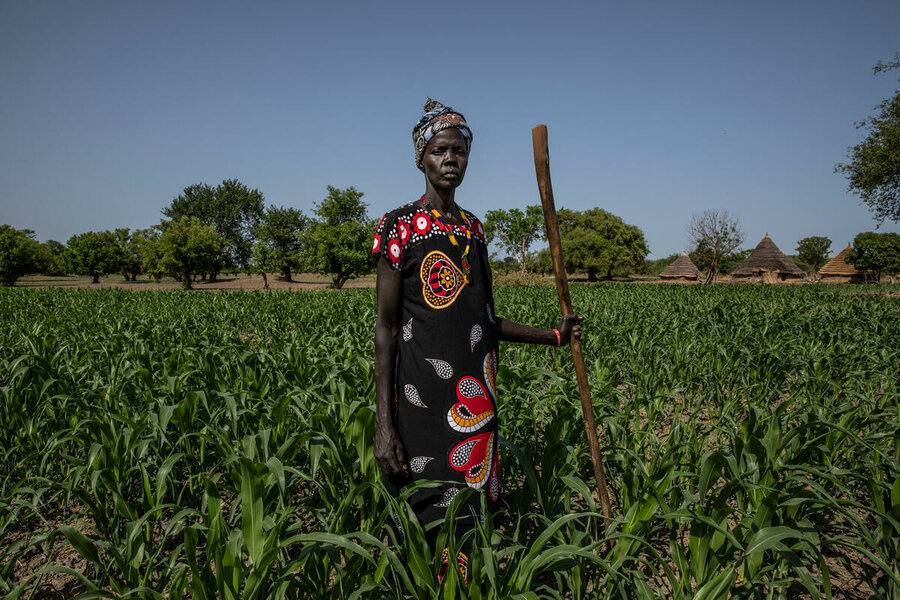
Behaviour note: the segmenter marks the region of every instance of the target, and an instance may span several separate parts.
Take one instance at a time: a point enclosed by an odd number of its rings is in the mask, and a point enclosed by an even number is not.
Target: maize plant
[[[573,304],[584,317],[584,350],[615,515],[609,524],[600,516],[569,353],[545,347],[502,345],[498,384],[503,489],[499,508],[464,540],[452,528],[452,517],[472,491],[462,491],[443,521],[419,524],[404,498],[387,495],[374,459],[373,291],[213,293],[0,289],[0,598],[299,599],[429,598],[518,599],[651,599],[900,598],[900,302],[882,286],[663,286],[573,285]],[[548,328],[559,320],[552,287],[497,288],[497,313],[520,322]],[[440,582],[438,550],[471,542],[467,584],[453,568]],[[436,532],[438,551],[425,541]]]

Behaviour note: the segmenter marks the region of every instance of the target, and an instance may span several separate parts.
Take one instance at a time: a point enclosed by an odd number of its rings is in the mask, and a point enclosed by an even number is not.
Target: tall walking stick
[[[547,127],[539,124],[532,130],[536,175],[542,203],[550,251],[552,256],[556,283],[562,314],[572,314],[572,310],[567,277],[562,252],[557,219],[552,190],[549,167],[549,153]],[[571,337],[570,343],[580,396],[585,427],[588,439],[594,474],[598,489],[602,511],[605,519],[611,519],[611,505],[605,476],[601,460],[599,446],[590,393],[580,340]]]

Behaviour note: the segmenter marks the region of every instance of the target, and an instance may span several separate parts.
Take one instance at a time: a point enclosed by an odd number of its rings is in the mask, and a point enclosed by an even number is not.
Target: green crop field
[[[436,585],[437,566],[406,506],[384,496],[372,452],[374,291],[241,293],[207,293],[0,289],[0,597],[21,598],[319,599],[388,598],[872,598],[900,600],[900,298],[874,286],[714,286],[605,285],[573,288],[573,303],[585,317],[585,351],[615,517],[605,532],[595,495],[570,353],[546,347],[501,345],[500,388],[502,507],[478,529],[466,588],[452,570],[442,586]],[[559,308],[552,287],[496,289],[498,314],[544,328],[557,322]],[[385,525],[394,513],[408,535],[400,544]],[[458,543],[442,522],[441,544]]]

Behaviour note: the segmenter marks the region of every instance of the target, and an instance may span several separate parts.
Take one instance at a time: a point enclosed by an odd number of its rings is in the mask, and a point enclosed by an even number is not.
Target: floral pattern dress
[[[412,480],[424,479],[451,481],[455,483],[416,492],[409,501],[422,524],[445,518],[445,512],[456,494],[466,486],[484,491],[489,508],[499,499],[496,378],[498,355],[491,276],[483,224],[466,211],[462,211],[466,226],[451,226],[436,218],[420,201],[402,206],[384,215],[377,228],[372,252],[385,257],[402,276],[402,300],[395,380],[395,424],[406,451]],[[457,534],[473,526],[475,515],[481,515],[479,493],[469,498],[470,510],[462,506],[455,523]],[[396,491],[392,483],[386,480],[387,487]],[[460,556],[460,568],[466,557]],[[466,261],[471,272],[465,273]]]

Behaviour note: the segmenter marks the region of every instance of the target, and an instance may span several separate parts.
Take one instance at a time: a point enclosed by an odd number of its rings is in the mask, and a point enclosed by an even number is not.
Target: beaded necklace
[[[450,242],[460,251],[461,257],[461,263],[465,284],[471,283],[470,277],[471,271],[471,267],[468,258],[471,240],[471,224],[466,229],[466,246],[464,252],[460,247],[453,232],[451,225],[447,223],[443,215],[436,210],[427,200],[424,200],[424,204],[431,212],[437,221],[442,231],[447,232]],[[470,220],[467,214],[461,208],[457,206],[458,210],[468,225]]]

